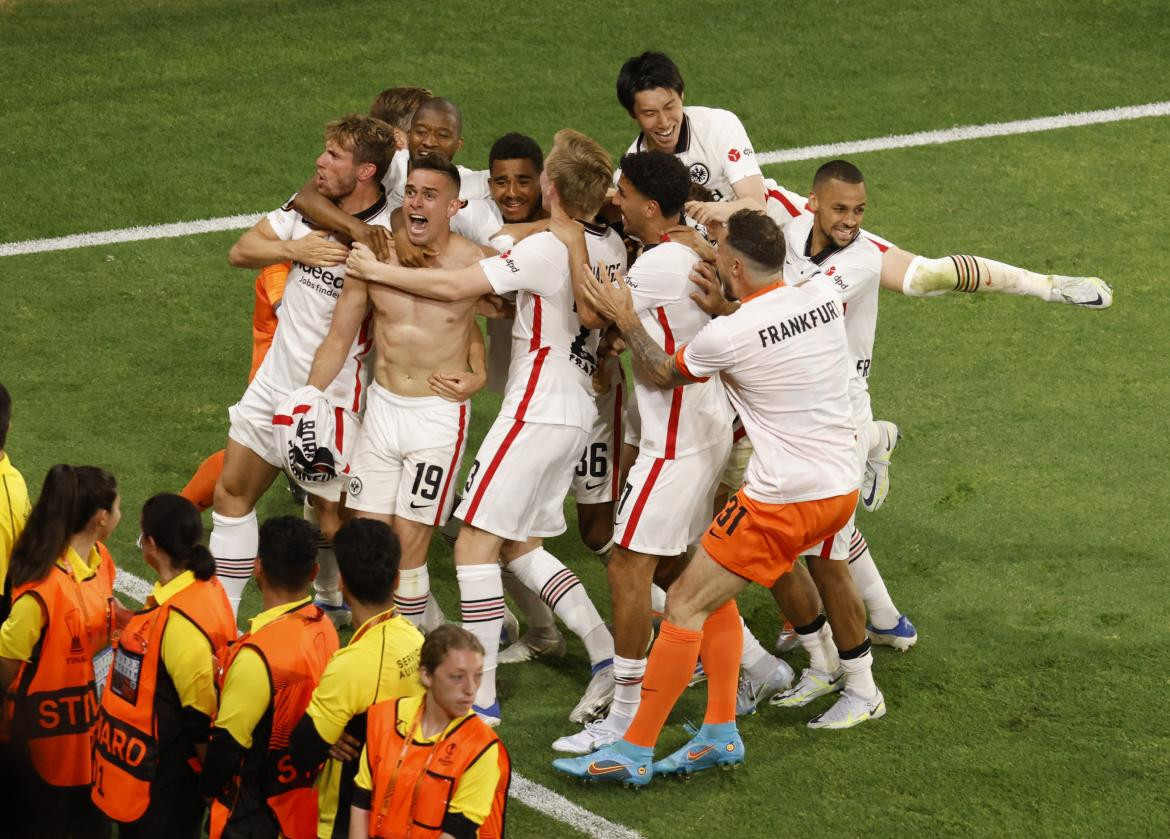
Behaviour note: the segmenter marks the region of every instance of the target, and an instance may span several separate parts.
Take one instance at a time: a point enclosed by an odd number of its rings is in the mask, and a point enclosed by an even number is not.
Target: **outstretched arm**
[[[409,268],[379,262],[371,250],[363,245],[355,244],[346,263],[348,276],[354,276],[365,281],[394,287],[430,299],[452,302],[491,293],[493,290],[482,267],[477,263],[457,269],[429,268],[425,269]]]
[[[367,283],[348,275],[333,313],[329,332],[314,356],[307,384],[323,391],[334,381],[344,365],[347,354],[367,313],[369,304]]]

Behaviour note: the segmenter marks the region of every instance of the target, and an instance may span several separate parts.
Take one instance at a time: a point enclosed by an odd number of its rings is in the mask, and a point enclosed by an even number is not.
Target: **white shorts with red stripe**
[[[625,389],[625,379],[623,374],[614,377],[607,392],[597,397],[597,417],[588,435],[587,440],[575,469],[571,488],[571,492],[578,504],[599,504],[612,502],[617,499],[619,490],[619,477],[618,460],[621,448],[624,405],[628,398]],[[620,370],[620,363],[615,365]]]
[[[847,525],[831,538],[809,548],[802,552],[802,556],[823,558],[828,559],[854,561],[867,547],[864,537],[856,527],[854,517],[851,517]]]
[[[685,551],[688,545],[698,540],[712,520],[714,495],[731,447],[729,435],[718,444],[703,450],[671,459],[658,458],[640,454],[630,470],[616,510],[614,543],[631,551],[657,556],[675,556]]]
[[[456,403],[437,397],[406,397],[395,394],[373,383],[369,390],[361,435],[350,464],[350,475],[347,485],[347,509],[397,516],[427,525],[440,526],[449,518],[453,507],[457,476],[467,440],[471,409],[470,401]]]
[[[229,408],[229,438],[246,447],[277,469],[283,469],[284,460],[273,424],[273,417],[277,410],[296,389],[278,388],[269,382],[262,367],[249,385],[239,402]],[[346,484],[344,480],[334,480],[320,486],[305,486],[308,491],[331,502],[339,501]],[[361,421],[359,415],[343,408],[346,418],[340,425],[353,440],[341,440],[339,448],[355,444],[360,434]]]
[[[564,505],[587,434],[583,429],[572,426],[527,422],[499,415],[484,438],[471,468],[455,515],[467,524],[509,540],[524,541],[531,537],[551,537],[565,532]]]

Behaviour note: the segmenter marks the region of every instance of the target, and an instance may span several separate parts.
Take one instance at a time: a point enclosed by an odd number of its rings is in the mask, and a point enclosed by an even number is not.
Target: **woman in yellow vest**
[[[143,608],[130,618],[115,648],[111,675],[102,697],[94,742],[93,802],[108,816],[119,823],[119,839],[162,837],[169,839],[199,839],[204,805],[198,790],[197,767],[204,754],[218,700],[216,685],[218,662],[224,657],[228,642],[236,639],[236,624],[225,593],[214,574],[216,564],[203,543],[203,522],[194,504],[177,494],[157,494],[142,507],[140,546],[145,561],[159,577]]]
[[[39,497],[12,554],[9,570],[13,608],[0,630],[0,684],[7,688],[5,712],[15,746],[26,756],[43,786],[43,836],[84,837],[108,835],[108,823],[90,801],[91,761],[91,731],[98,705],[93,658],[104,659],[117,616],[112,591],[115,568],[102,542],[113,532],[122,514],[114,476],[97,467],[56,465],[48,472]]]
[[[426,690],[424,694],[385,701],[372,706],[368,713],[367,743],[360,760],[351,809],[350,839],[373,837],[384,839],[494,838],[502,835],[510,772],[510,760],[497,735],[471,709],[482,676],[483,648],[473,634],[449,623],[432,630],[422,645],[419,676]]]

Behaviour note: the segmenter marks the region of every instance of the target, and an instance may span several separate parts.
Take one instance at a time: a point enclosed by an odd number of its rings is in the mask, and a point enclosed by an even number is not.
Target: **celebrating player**
[[[848,393],[847,342],[839,300],[820,287],[787,288],[781,278],[785,248],[780,230],[762,213],[747,211],[731,216],[717,251],[717,270],[744,305],[735,313],[709,322],[690,343],[668,356],[649,335],[634,310],[631,289],[623,282],[584,288],[598,310],[618,324],[636,358],[656,387],[671,389],[719,374],[755,448],[743,484],[703,536],[700,548],[668,593],[666,617],[649,659],[638,712],[622,740],[587,757],[555,760],[554,767],[578,777],[644,785],[657,773],[689,773],[714,766],[743,762],[744,747],[734,724],[742,626],[734,598],[751,580],[768,587],[791,568],[802,549],[835,533],[848,521],[857,498],[858,457]],[[653,747],[670,710],[688,682],[699,657],[708,676],[708,705],[703,725],[690,742],[664,760],[653,762]]]
[[[216,487],[210,548],[217,561],[217,571],[235,612],[256,556],[257,525],[254,506],[282,468],[283,453],[278,451],[271,418],[279,404],[307,381],[313,354],[328,332],[334,307],[344,285],[347,248],[325,233],[311,228],[305,218],[287,206],[272,212],[246,232],[233,247],[229,259],[237,267],[260,267],[288,259],[293,262],[273,345],[240,402],[230,409],[231,424],[222,473]],[[388,226],[388,213],[380,185],[393,135],[383,122],[351,114],[326,126],[324,151],[317,160],[317,189],[343,209],[374,225]],[[347,351],[344,366],[325,391],[332,404],[357,418],[365,394],[360,362],[369,345],[356,339]],[[315,487],[311,500],[326,542],[337,529],[341,487],[335,481]],[[334,565],[324,547],[322,561]]]
[[[364,331],[371,306],[376,364],[362,429],[351,462],[346,508],[391,525],[402,546],[401,576],[394,600],[405,617],[422,627],[430,593],[426,556],[433,529],[448,520],[454,501],[454,483],[467,440],[471,411],[470,396],[485,384],[483,338],[473,318],[479,294],[452,301],[435,300],[349,276],[335,311],[329,333],[318,350],[308,377],[309,386],[325,389],[346,362],[347,351]],[[480,246],[450,232],[449,221],[458,209],[459,171],[444,157],[428,154],[415,158],[405,186],[408,233],[413,243],[427,251],[430,266],[455,270],[476,263],[484,256]]]
[[[530,588],[539,592],[553,610],[585,643],[595,675],[571,717],[582,722],[605,708],[612,696],[612,638],[577,577],[542,547],[544,538],[564,532],[563,502],[596,410],[592,387],[600,320],[583,302],[569,271],[567,251],[550,232],[523,239],[512,251],[460,270],[415,270],[378,263],[368,249],[356,246],[348,264],[355,275],[433,298],[453,300],[481,294],[518,292],[511,367],[502,408],[476,455],[456,514],[464,523],[454,549],[465,626],[479,638],[485,649],[484,676],[477,697],[477,710],[488,720],[499,720],[495,681],[496,658],[505,608],[498,560],[501,556]],[[597,143],[576,132],[567,129],[557,133],[542,176],[543,199],[554,220],[577,221],[586,227],[590,260],[624,269],[624,248],[615,232],[588,223],[602,204],[611,175],[609,156]]]

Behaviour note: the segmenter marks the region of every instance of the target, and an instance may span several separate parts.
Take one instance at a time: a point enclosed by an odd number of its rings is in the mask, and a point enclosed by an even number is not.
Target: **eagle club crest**
[[[709,170],[704,164],[697,162],[690,166],[689,172],[692,182],[699,184],[705,184],[709,178]]]

